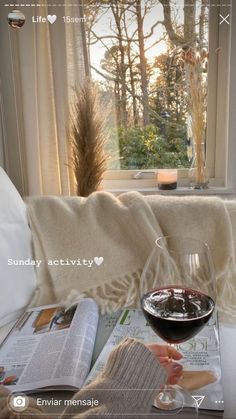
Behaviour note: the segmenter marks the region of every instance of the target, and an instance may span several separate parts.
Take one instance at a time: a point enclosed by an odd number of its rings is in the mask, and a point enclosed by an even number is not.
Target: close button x
[[[225,17],[220,14],[221,22],[220,20],[220,25],[225,22],[226,23],[229,25],[230,23],[228,20],[228,19],[230,16],[230,14],[229,14],[226,16]]]

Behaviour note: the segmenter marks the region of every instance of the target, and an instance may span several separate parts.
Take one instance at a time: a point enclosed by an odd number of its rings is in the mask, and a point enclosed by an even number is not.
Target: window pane
[[[169,167],[190,167],[192,154],[192,139],[189,96],[189,75],[186,71],[186,52],[191,48],[192,57],[200,57],[202,50],[207,56],[208,44],[208,23],[209,9],[205,0],[189,0],[184,8],[184,1],[147,0],[121,1],[102,1],[99,5],[94,1],[87,2],[87,38],[92,77],[98,84],[103,101],[109,104],[108,124],[107,128],[109,139],[108,149],[111,156],[110,169],[145,169]],[[203,66],[201,61],[199,67],[201,84],[207,85],[207,57]],[[206,120],[206,109],[204,108],[203,119]]]

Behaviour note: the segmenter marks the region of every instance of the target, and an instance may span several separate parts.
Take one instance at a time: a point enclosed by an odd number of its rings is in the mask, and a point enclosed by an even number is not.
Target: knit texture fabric
[[[150,413],[154,399],[167,380],[167,372],[156,359],[153,353],[140,342],[133,339],[126,339],[112,351],[108,360],[105,370],[100,374],[98,378],[75,395],[74,399],[84,400],[89,398],[97,399],[100,405],[91,409],[85,406],[77,407],[71,407],[66,409],[61,419],[68,417],[72,414],[74,419],[87,418],[97,418],[116,417],[127,418],[132,417],[146,419],[146,415]]]
[[[145,414],[149,414],[155,396],[165,383],[167,379],[167,372],[156,359],[153,353],[140,342],[133,339],[126,339],[111,352],[106,366],[103,372],[89,385],[80,391],[74,396],[73,400],[98,400],[99,404],[93,407],[77,404],[66,409],[60,419],[71,418],[75,419],[96,418],[117,417],[125,418],[132,417],[145,419]],[[30,399],[29,408],[23,413],[19,414],[15,414],[10,410],[8,402],[9,398],[9,392],[2,386],[0,386],[0,419],[14,419],[18,418],[23,419],[29,418],[36,419],[40,417],[49,419],[50,415],[42,414],[43,410],[36,406],[35,400]]]
[[[213,197],[182,197],[144,196],[136,192],[130,192],[117,197],[105,192],[97,192],[86,198],[75,197],[69,198],[47,197],[31,198],[28,203],[28,211],[34,246],[35,258],[44,261],[37,270],[38,282],[38,290],[32,304],[37,305],[66,301],[71,304],[85,294],[96,300],[102,311],[111,311],[125,306],[138,307],[140,295],[139,284],[140,274],[149,255],[155,245],[155,239],[162,235],[178,235],[200,239],[208,244],[212,253],[216,276],[218,297],[217,301],[220,312],[228,317],[236,319],[236,282],[234,252],[236,217],[236,201],[226,201]],[[69,264],[49,265],[54,260]],[[83,260],[91,260],[92,266],[83,265]],[[72,265],[76,260],[80,262],[80,265]]]
[[[138,285],[140,274],[150,251],[154,245],[156,237],[162,234],[158,223],[151,209],[144,200],[143,196],[135,192],[124,194],[117,198],[105,192],[99,192],[91,195],[87,198],[74,197],[70,198],[44,197],[30,199],[28,203],[28,213],[33,236],[35,258],[43,261],[37,272],[39,283],[39,294],[32,304],[37,305],[64,301],[69,295],[69,301],[73,302],[83,294],[89,295],[95,299],[103,311],[111,311],[126,306],[136,306],[139,300]],[[64,260],[69,265],[49,265],[50,261],[59,261]],[[82,264],[85,259],[93,262],[91,267]],[[70,261],[77,263],[81,262],[81,265],[72,265]]]
[[[208,244],[212,255],[216,279],[217,301],[217,308],[220,315],[220,321],[228,323],[235,323],[236,317],[236,267],[235,263],[236,245],[236,200],[232,201],[223,200],[215,197],[166,197],[153,195],[146,197],[146,201],[150,206],[155,216],[158,220],[164,235],[178,235],[198,239]]]

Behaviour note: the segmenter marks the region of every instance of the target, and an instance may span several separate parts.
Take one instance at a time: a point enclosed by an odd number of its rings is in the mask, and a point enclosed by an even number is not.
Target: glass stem
[[[170,391],[170,385],[169,378],[166,384],[165,384],[163,389],[160,395],[160,400],[163,405],[170,405],[173,401],[173,396]],[[172,355],[172,344],[169,344],[168,342],[168,368],[169,366],[168,370],[171,371]]]

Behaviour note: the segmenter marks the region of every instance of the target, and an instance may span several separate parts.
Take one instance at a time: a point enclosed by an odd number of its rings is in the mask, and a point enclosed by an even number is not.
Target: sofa
[[[1,167],[0,169],[0,232],[1,236],[0,245],[0,282],[1,286],[0,301],[0,343],[2,342],[16,320],[31,302],[32,298],[37,287],[37,281],[36,272],[33,266],[17,266],[11,265],[10,259],[14,260],[21,259],[32,259],[32,253],[31,232],[27,222],[26,205],[7,175]],[[236,341],[236,325],[220,325],[220,340],[225,407],[224,418],[231,419],[236,419],[236,399],[235,395],[236,375],[235,355]]]

